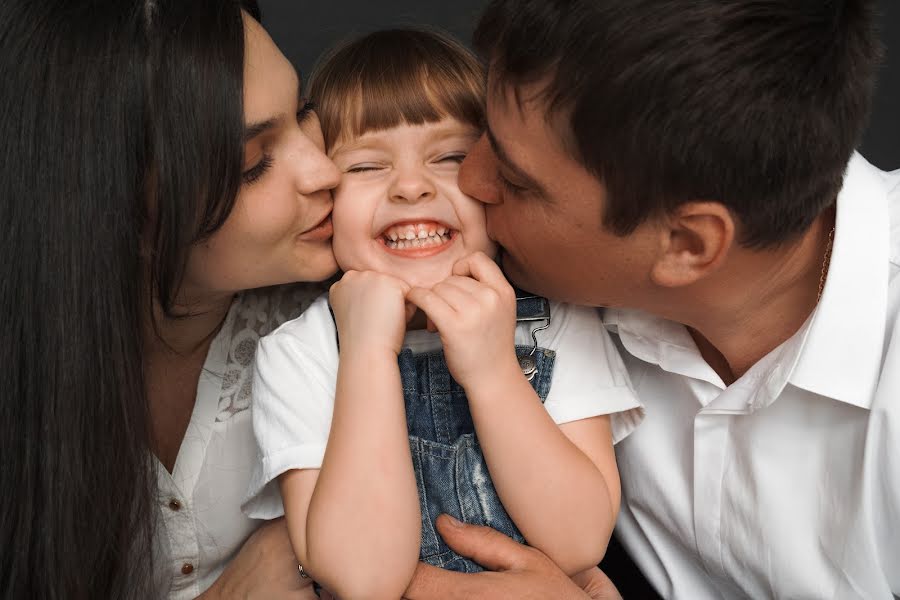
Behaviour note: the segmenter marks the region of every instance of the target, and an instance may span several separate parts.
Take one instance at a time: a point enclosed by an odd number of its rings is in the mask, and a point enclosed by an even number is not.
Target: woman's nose
[[[300,125],[299,129],[291,139],[292,147],[288,157],[294,166],[297,189],[303,195],[310,195],[335,188],[340,183],[341,173],[338,168],[325,152],[324,141],[318,117],[313,113]]]
[[[305,196],[321,191],[334,189],[340,183],[341,175],[340,170],[326,154],[313,144],[308,149],[300,155],[298,167],[299,171],[297,179],[298,191]]]

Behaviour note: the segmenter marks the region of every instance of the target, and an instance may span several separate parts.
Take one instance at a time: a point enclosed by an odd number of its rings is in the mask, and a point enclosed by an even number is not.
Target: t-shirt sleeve
[[[546,332],[549,339],[543,340],[540,331],[537,335],[540,346],[556,351],[553,375],[545,407],[556,423],[560,424],[600,415],[610,415],[613,443],[619,442],[634,430],[643,418],[643,409],[633,389],[624,364],[596,309],[559,303],[551,305],[551,326]]]
[[[291,469],[320,468],[332,420],[338,358],[334,325],[326,302],[321,298],[298,318],[285,324],[271,334],[261,339],[256,353],[251,412],[257,456],[243,510],[251,518],[270,519],[283,515],[283,508],[277,482],[278,476]]]

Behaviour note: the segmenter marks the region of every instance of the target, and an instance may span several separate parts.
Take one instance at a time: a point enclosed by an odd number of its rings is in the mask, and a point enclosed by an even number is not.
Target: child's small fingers
[[[467,276],[452,275],[444,280],[444,283],[451,284],[465,291],[471,295],[475,295],[486,288],[485,284]]]
[[[496,289],[509,285],[505,277],[497,264],[492,259],[482,252],[476,252],[457,261],[452,270],[453,275],[470,277],[487,285]]]
[[[405,313],[405,320],[408,324],[413,317],[418,309],[416,305],[408,301],[406,301],[404,305]]]
[[[463,285],[449,279],[438,283],[432,287],[432,291],[440,297],[455,310],[459,313],[464,314],[475,309],[477,302],[472,292]]]
[[[439,295],[429,289],[418,287],[412,287],[406,295],[407,300],[422,310],[431,321],[439,328],[442,323],[447,322],[454,317],[455,312],[451,306]]]

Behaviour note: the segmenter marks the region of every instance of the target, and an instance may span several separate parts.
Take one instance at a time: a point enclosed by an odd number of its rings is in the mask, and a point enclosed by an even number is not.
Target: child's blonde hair
[[[432,30],[414,29],[394,29],[371,33],[339,47],[328,54],[313,72],[309,89],[310,98],[316,105],[327,149],[344,135],[353,138],[372,130],[391,128],[404,123],[413,125],[435,122],[449,116],[480,129],[483,125],[484,71],[480,63],[470,51],[451,37]]]

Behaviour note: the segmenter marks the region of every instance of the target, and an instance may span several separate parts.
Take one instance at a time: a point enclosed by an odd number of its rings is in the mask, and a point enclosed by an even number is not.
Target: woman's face
[[[333,274],[337,268],[331,247],[331,190],[339,183],[340,173],[324,152],[324,143],[318,119],[299,95],[300,83],[294,69],[258,22],[245,14],[244,115],[246,138],[243,163],[243,181],[233,209],[223,226],[208,239],[195,245],[191,250],[182,288],[184,299],[199,299],[209,295],[297,281],[319,281]]]

